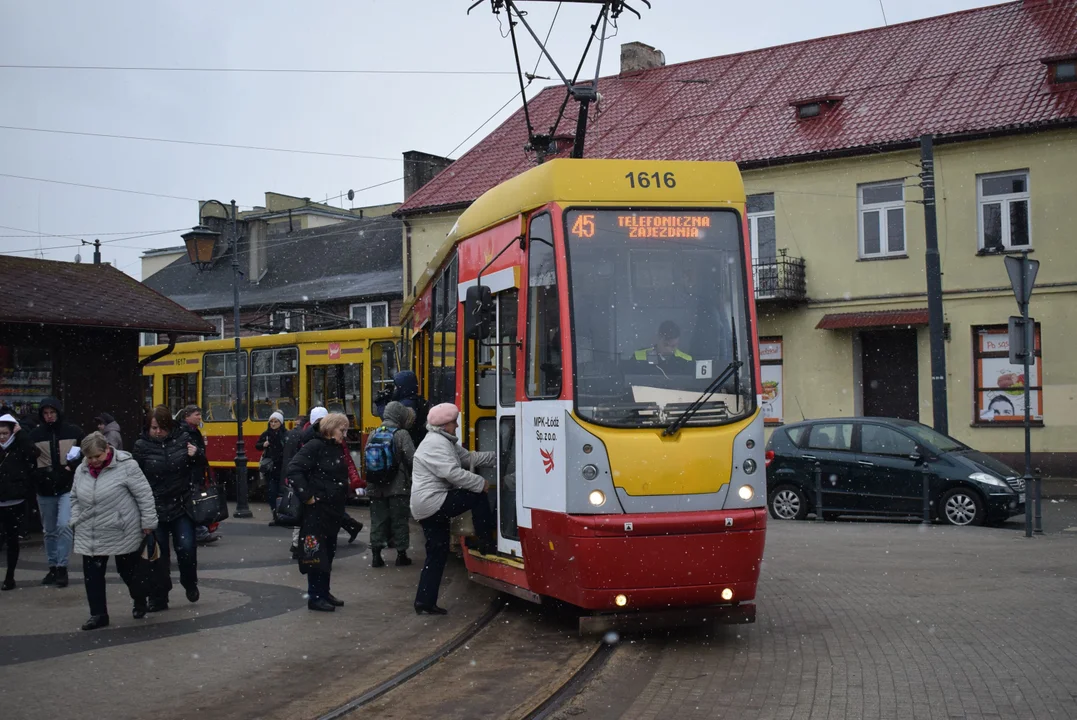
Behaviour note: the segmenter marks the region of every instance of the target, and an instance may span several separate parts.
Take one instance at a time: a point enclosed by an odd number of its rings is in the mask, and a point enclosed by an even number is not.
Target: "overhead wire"
[[[0,69],[19,70],[104,71],[149,72],[179,73],[183,72],[200,73],[302,74],[381,75],[482,76],[497,76],[512,75],[510,71],[464,70],[354,69],[296,68],[231,68],[197,67],[129,66],[59,65],[31,64],[0,64]]]

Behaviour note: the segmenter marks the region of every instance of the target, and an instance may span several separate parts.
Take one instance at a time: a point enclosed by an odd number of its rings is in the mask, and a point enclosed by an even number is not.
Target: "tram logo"
[[[553,470],[555,465],[553,455],[553,450],[548,451],[541,448],[538,449],[542,458],[543,467],[546,474],[550,474]]]

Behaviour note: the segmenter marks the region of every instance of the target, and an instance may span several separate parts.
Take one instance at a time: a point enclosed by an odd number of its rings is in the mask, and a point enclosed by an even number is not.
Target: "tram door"
[[[518,305],[518,290],[514,288],[497,294],[497,345],[496,349],[497,381],[497,416],[498,439],[497,491],[498,551],[517,556],[522,555],[518,529],[518,505],[516,475],[516,377],[518,362],[517,327]]]

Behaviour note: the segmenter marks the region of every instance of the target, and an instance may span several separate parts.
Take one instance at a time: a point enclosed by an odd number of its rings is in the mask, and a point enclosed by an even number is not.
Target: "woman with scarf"
[[[263,478],[266,484],[266,498],[272,512],[275,512],[280,495],[280,482],[283,469],[282,465],[286,432],[283,426],[284,416],[278,411],[274,411],[270,416],[266,430],[261,434],[256,443],[256,449],[263,452],[261,467],[265,473]],[[272,465],[266,469],[267,462]]]
[[[24,504],[32,488],[32,473],[39,452],[37,447],[29,440],[29,433],[22,430],[16,418],[10,414],[0,415],[0,525],[7,551],[7,565],[5,578],[0,590],[7,591],[15,588],[15,572],[20,553],[19,531],[25,511]]]
[[[109,625],[105,579],[109,556],[115,556],[117,570],[128,588],[134,603],[132,614],[135,619],[141,619],[147,612],[146,598],[139,595],[133,587],[142,537],[157,528],[157,517],[153,492],[142,471],[129,453],[110,447],[101,432],[93,432],[81,441],[82,462],[76,469],[71,492],[71,526],[74,532],[74,551],[82,555],[84,579],[91,616],[81,629],[88,631]]]

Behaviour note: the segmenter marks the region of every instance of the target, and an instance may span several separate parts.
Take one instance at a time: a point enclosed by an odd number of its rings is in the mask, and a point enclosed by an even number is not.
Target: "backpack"
[[[399,428],[390,428],[382,424],[369,435],[364,451],[364,461],[367,482],[374,484],[386,484],[392,482],[399,465],[399,461],[396,457],[393,439]]]

